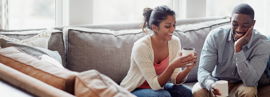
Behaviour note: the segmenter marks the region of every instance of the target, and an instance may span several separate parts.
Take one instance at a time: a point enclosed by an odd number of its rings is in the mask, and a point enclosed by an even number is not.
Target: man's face
[[[232,27],[232,29],[231,29],[236,40],[237,40],[244,36],[250,27],[254,25],[255,21],[249,16],[251,15],[241,14],[233,14],[231,18],[230,19]]]

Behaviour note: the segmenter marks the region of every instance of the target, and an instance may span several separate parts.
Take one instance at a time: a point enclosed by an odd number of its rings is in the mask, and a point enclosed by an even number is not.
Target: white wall
[[[92,24],[93,22],[93,0],[68,0],[70,1],[69,4],[69,25],[75,25],[88,24]]]
[[[205,17],[206,15],[206,0],[186,0],[186,18],[192,18],[201,17]]]
[[[68,10],[66,9],[67,12],[64,12],[63,17],[67,18],[62,21],[64,26],[69,25],[75,25],[92,24],[93,22],[93,0],[63,0],[63,2],[68,2]],[[174,0],[172,1],[176,4],[173,4],[173,9],[178,13],[177,15],[180,19],[187,18],[205,17],[206,15],[206,0]],[[66,6],[64,5],[63,5],[64,7]],[[65,9],[66,8],[62,9],[65,10]],[[67,15],[69,16],[64,16]]]

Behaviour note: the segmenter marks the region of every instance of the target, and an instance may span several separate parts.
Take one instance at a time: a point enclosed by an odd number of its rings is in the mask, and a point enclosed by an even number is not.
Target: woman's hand
[[[186,65],[187,69],[191,70],[196,66],[197,58],[197,54],[198,53],[194,52],[194,56],[196,56],[196,58],[194,62],[192,62],[192,65],[187,65],[187,67]]]
[[[195,60],[196,62],[197,55],[196,57],[194,53],[194,57],[192,54],[190,54],[186,56],[182,56],[182,52],[181,51],[180,56],[176,55],[178,56],[171,62],[174,64],[172,64],[174,68],[176,68],[185,67],[190,66],[185,64],[192,63],[194,64],[195,61],[195,64],[196,64]],[[192,68],[191,69],[195,67],[192,65],[188,68]]]

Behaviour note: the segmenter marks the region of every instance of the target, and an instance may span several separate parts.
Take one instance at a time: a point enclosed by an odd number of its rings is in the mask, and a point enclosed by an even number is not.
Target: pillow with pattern
[[[14,38],[9,37],[4,35],[0,35],[0,39],[4,39],[10,41],[16,42],[32,46],[40,47],[43,48],[48,49],[48,43],[51,36],[51,32],[49,31],[45,31],[47,32],[40,33],[34,36],[27,39],[21,40]]]

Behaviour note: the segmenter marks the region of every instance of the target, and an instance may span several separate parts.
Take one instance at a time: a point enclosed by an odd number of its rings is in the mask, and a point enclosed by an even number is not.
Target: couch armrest
[[[34,78],[24,74],[14,69],[4,65],[5,64],[0,63],[0,78],[14,85],[15,86],[20,88],[39,97],[74,97],[74,96],[68,93],[53,87],[45,83]]]

